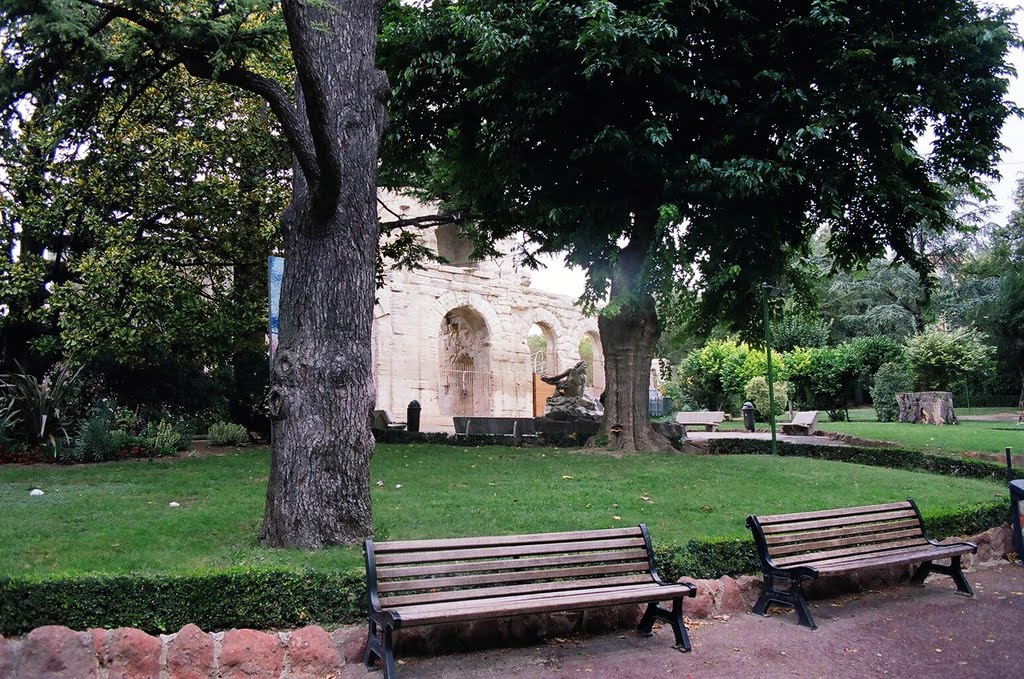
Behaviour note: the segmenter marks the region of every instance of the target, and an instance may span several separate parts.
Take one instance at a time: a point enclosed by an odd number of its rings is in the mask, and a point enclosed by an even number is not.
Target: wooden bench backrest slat
[[[831,558],[815,562],[811,565],[816,568],[827,568],[834,565],[855,563],[859,565],[877,562],[883,563],[892,561],[892,557],[906,554],[926,552],[934,553],[936,548],[929,543],[914,543],[901,546],[891,546],[885,550],[868,552]]]
[[[872,523],[878,523],[892,520],[912,518],[917,516],[913,509],[906,509],[881,513],[856,515],[852,516],[821,519],[812,521],[804,521],[797,524],[791,523],[781,523],[767,526],[761,525],[765,534],[791,533],[806,530]]]
[[[570,580],[537,582],[518,585],[437,591],[406,595],[380,596],[381,606],[388,608],[400,606],[453,602],[519,595],[525,600],[534,600],[548,593],[553,594],[562,591],[598,587],[651,584],[650,578],[642,575],[592,578],[588,580]],[[503,599],[503,603],[510,603],[516,600]],[[459,608],[465,608],[463,603]]]
[[[795,563],[812,565],[816,563],[838,558],[867,553],[879,553],[893,549],[922,545],[928,545],[927,541],[922,538],[889,542],[882,544],[870,544],[840,549],[813,552],[773,559],[776,564],[780,566],[790,565]]]
[[[612,574],[646,572],[649,566],[646,558],[641,562],[623,562],[608,564],[536,570],[531,569],[437,578],[429,578],[418,580],[391,580],[378,583],[378,591],[382,593],[400,591],[409,591],[471,586],[492,583],[503,583],[520,582]]]
[[[818,519],[884,512],[901,509],[910,509],[911,505],[907,500],[902,502],[856,507],[822,510],[789,514],[757,516],[759,523],[764,527],[775,524],[796,522],[813,519]]]
[[[595,557],[589,553],[577,553],[550,557],[520,558],[511,563],[507,560],[447,562],[437,564],[414,566],[382,566],[377,569],[377,576],[380,581],[392,578],[402,578],[438,575],[439,576],[476,572],[503,571],[512,568],[534,568],[548,566],[563,566],[595,563]],[[645,560],[648,556],[645,549],[633,549],[623,551],[607,552],[602,554],[600,560],[606,562]]]
[[[504,557],[513,558],[530,555],[559,554],[574,552],[602,551],[641,547],[645,546],[645,540],[641,537],[604,540],[564,542],[485,548],[457,549],[435,551],[395,552],[379,554],[376,561],[380,565],[407,565],[423,563]]]
[[[503,546],[569,542],[578,540],[587,541],[603,538],[643,537],[638,527],[617,529],[602,529],[591,531],[578,531],[534,534],[438,539],[393,541],[374,543],[374,550],[377,556],[392,552],[420,551],[431,551],[477,547],[498,547]]]
[[[821,539],[829,539],[838,537],[860,535],[868,535],[882,531],[908,528],[921,525],[915,516],[914,518],[871,524],[859,524],[845,527],[807,531],[796,533],[770,535],[766,536],[766,543],[769,547],[770,553],[775,553],[772,547],[776,545],[783,545]]]
[[[874,543],[882,543],[915,537],[923,537],[922,532],[919,527],[909,529],[864,535],[858,535],[828,540],[822,540],[778,546],[774,546],[769,550],[772,557],[809,552],[816,552],[827,549]]]

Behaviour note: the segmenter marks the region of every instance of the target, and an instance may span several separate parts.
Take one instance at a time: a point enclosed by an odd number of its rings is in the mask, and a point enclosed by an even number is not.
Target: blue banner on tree
[[[278,343],[279,325],[280,303],[281,292],[285,259],[280,257],[272,256],[268,258],[269,272],[269,322],[270,358],[272,363]]]

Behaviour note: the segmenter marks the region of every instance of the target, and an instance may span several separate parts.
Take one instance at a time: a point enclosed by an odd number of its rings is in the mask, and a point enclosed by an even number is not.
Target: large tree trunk
[[[650,370],[655,348],[661,333],[653,298],[645,294],[641,299],[634,299],[614,315],[600,315],[598,322],[604,358],[606,389],[604,398],[605,416],[597,436],[607,436],[609,448],[627,451],[674,451],[675,449],[667,438],[654,431],[648,415],[649,402]]]
[[[368,467],[374,444],[367,418],[375,399],[371,360],[371,328],[375,289],[375,260],[378,244],[378,225],[375,205],[378,146],[384,123],[383,102],[387,82],[374,65],[378,10],[376,1],[336,2],[326,7],[312,3],[284,2],[284,9],[300,84],[299,113],[309,120],[310,145],[291,140],[297,154],[293,202],[282,220],[286,260],[282,291],[280,340],[273,367],[269,406],[273,424],[273,456],[261,540],[272,546],[313,548],[356,543],[372,533]]]
[[[657,219],[656,213],[634,215],[634,233],[628,245],[621,251],[619,261],[615,263],[611,279],[609,308],[616,312],[603,312],[598,319],[605,369],[604,417],[597,437],[607,437],[608,448],[626,451],[675,451],[671,442],[653,429],[648,414],[651,363],[662,329],[657,316],[654,299],[642,286],[642,266],[648,254],[649,240]]]

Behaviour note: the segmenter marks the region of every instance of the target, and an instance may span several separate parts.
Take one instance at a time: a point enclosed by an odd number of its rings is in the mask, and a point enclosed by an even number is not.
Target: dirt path
[[[973,600],[953,594],[948,578],[932,579],[925,588],[898,587],[875,593],[819,602],[814,610],[820,628],[814,632],[797,625],[793,614],[774,615],[766,619],[745,613],[727,621],[692,625],[693,654],[681,654],[671,648],[671,632],[663,628],[648,640],[631,633],[563,640],[521,649],[502,649],[432,658],[407,658],[399,668],[400,679],[444,679],[470,677],[476,679],[577,677],[606,678],[761,678],[804,677],[852,678],[877,677],[1011,678],[1024,676],[1024,567],[1008,565],[968,574],[977,594]],[[380,672],[368,674],[360,667],[348,667],[343,679],[380,678]]]

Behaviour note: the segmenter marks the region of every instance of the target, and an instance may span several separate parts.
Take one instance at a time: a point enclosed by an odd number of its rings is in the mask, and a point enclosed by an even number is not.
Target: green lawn
[[[696,537],[746,537],[746,514],[805,510],[916,498],[925,514],[1002,496],[1002,487],[988,482],[805,459],[740,456],[627,455],[618,460],[602,454],[550,449],[478,448],[413,445],[379,447],[372,466],[372,489],[377,533],[391,539],[566,530],[647,523],[656,542],[684,541]],[[254,542],[263,507],[269,464],[269,452],[260,449],[204,458],[64,467],[0,467],[0,575],[58,572],[167,572],[238,565],[281,565],[343,568],[362,563],[358,549],[337,549],[314,553],[263,549]],[[46,491],[42,498],[28,497],[34,486]]]
[[[820,427],[825,430],[840,432],[861,438],[893,442],[903,447],[930,452],[949,454],[959,454],[967,451],[993,453],[1002,453],[1005,447],[1012,447],[1017,453],[1024,452],[1024,426],[1018,426],[1013,422],[962,421],[959,425],[938,426],[854,420],[850,422],[820,422]]]

